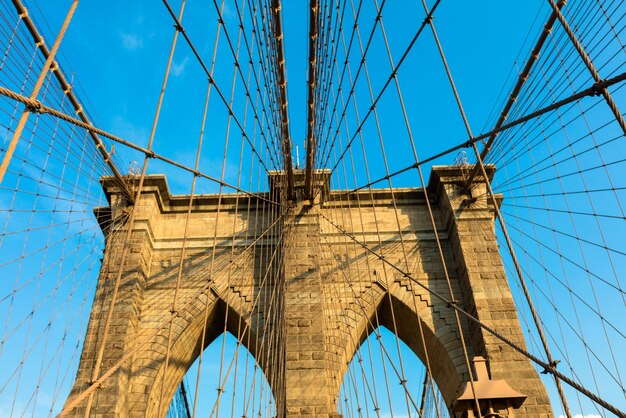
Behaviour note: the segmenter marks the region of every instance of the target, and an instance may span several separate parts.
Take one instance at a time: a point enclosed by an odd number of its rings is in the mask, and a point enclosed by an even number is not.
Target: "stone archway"
[[[218,211],[217,199],[210,197],[201,202],[201,211],[189,222],[201,222],[205,228],[195,230],[189,236],[182,267],[180,271],[182,233],[180,213],[185,201],[169,195],[164,176],[153,176],[146,179],[140,201],[133,208],[136,218],[131,237],[126,248],[128,255],[124,264],[107,340],[103,350],[101,341],[112,298],[127,226],[116,219],[124,219],[127,210],[114,182],[103,181],[112,207],[98,209],[99,221],[105,225],[113,223],[117,227],[108,229],[106,249],[76,381],[66,404],[70,403],[90,386],[97,359],[102,352],[102,360],[98,366],[101,374],[113,367],[130,352],[132,356],[89,398],[83,399],[72,413],[84,416],[88,403],[92,414],[105,417],[125,417],[164,416],[175,391],[186,371],[200,352],[224,329],[236,336],[259,361],[262,369],[272,363],[264,358],[263,343],[257,340],[255,331],[268,314],[262,309],[253,309],[256,300],[264,290],[256,273],[261,269],[259,257],[249,246],[263,226],[270,223],[259,216],[261,225],[247,224],[235,210],[221,210],[221,222],[210,221]],[[167,372],[163,369],[170,340]],[[233,235],[231,224],[239,227]],[[175,292],[176,308],[172,311]],[[207,334],[202,342],[203,330]]]
[[[145,416],[155,403],[168,403],[185,371],[202,348],[199,335],[205,324],[204,313],[209,305],[208,335],[213,335],[211,325],[236,318],[253,330],[268,327],[280,331],[274,340],[279,357],[262,350],[263,342],[251,337],[248,349],[261,363],[284,369],[279,379],[271,381],[279,417],[336,417],[337,396],[346,367],[368,332],[368,324],[373,317],[393,331],[425,362],[425,343],[433,375],[447,403],[460,395],[469,375],[455,316],[447,302],[433,297],[430,290],[446,296],[448,287],[422,189],[379,190],[358,192],[359,207],[352,206],[344,194],[328,190],[328,172],[321,172],[315,204],[287,202],[279,208],[287,214],[260,246],[266,256],[269,250],[276,265],[265,265],[268,259],[246,247],[269,225],[274,225],[277,218],[262,209],[251,218],[244,218],[231,204],[243,196],[194,196],[188,236],[183,238],[181,225],[190,196],[170,196],[164,176],[147,176],[139,203],[135,205],[136,218],[117,302],[114,307],[112,332],[106,342],[102,364],[94,365],[102,346],[101,333],[109,308],[125,227],[122,223],[107,238],[107,248],[76,382],[69,402],[91,385],[92,369],[105,370],[132,355],[96,393],[93,412],[103,417]],[[463,179],[459,167],[434,167],[428,189],[452,289],[463,308],[522,347],[524,340],[497,247],[491,204],[486,198],[470,199],[457,184]],[[550,417],[551,407],[541,380],[529,361],[475,325],[461,321],[469,358],[478,355],[488,358],[491,379],[503,379],[529,398],[515,414],[519,417]],[[259,272],[278,268],[281,292],[274,307],[261,303],[255,311],[256,300],[278,287],[263,288]],[[138,351],[135,344],[167,323],[173,317],[170,356],[175,362],[165,375],[160,368],[167,350],[168,333],[159,333]],[[112,207],[101,211],[106,223],[122,215],[121,193],[113,181],[103,181]],[[187,244],[176,310],[171,311],[183,239]],[[271,173],[270,192],[278,190],[282,173]],[[253,213],[260,205],[258,198],[246,197],[246,204]],[[387,262],[406,268],[412,279],[389,268]],[[474,181],[476,196],[487,196],[480,179]],[[351,236],[368,248],[346,245],[346,236]],[[167,389],[156,389],[163,374]],[[400,243],[410,242],[408,254]],[[358,266],[346,275],[345,266]],[[424,341],[420,338],[418,323],[422,325]],[[219,222],[215,213],[222,211]],[[231,332],[238,330],[227,323]]]
[[[199,304],[200,312],[189,312],[188,317],[180,320],[187,324],[177,336],[172,340],[170,359],[166,370],[162,355],[156,364],[157,368],[143,367],[135,371],[135,381],[143,388],[142,382],[146,382],[147,406],[145,412],[146,417],[163,417],[169,406],[176,390],[186,373],[202,351],[206,349],[221,335],[226,331],[235,337],[248,352],[256,359],[258,342],[255,333],[249,329],[249,321],[243,317],[231,306],[227,306],[223,299],[217,299],[206,310]],[[258,361],[262,373],[267,377],[266,362]],[[202,333],[204,325],[206,334],[203,342]],[[143,364],[143,359],[138,358],[138,364]],[[138,391],[131,387],[132,392]],[[205,322],[205,312],[207,317]]]

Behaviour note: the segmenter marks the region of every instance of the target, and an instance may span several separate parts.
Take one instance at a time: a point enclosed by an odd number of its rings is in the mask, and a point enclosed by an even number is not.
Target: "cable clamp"
[[[90,386],[95,386],[96,389],[101,389],[105,386],[103,386],[101,381],[96,380],[96,381],[91,380],[86,383]]]
[[[540,373],[543,374],[554,374],[554,371],[559,363],[560,363],[560,360],[555,360],[548,364],[548,367],[544,368],[544,370]]]
[[[176,31],[183,33],[185,32],[184,27],[179,23],[177,23],[172,26],[174,27]]]
[[[593,96],[599,96],[601,95],[604,88],[602,84],[604,81],[601,80],[601,81],[594,83],[592,87],[591,86],[591,91]]]
[[[44,113],[43,108],[41,102],[35,99],[32,104],[29,104],[26,106],[30,113]]]
[[[452,308],[453,306],[457,306],[458,305],[458,301],[454,300],[450,300],[447,305],[447,307]]]

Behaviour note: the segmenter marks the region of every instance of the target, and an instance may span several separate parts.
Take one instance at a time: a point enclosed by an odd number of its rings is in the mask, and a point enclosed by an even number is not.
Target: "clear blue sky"
[[[147,143],[173,30],[162,5],[156,2],[114,2],[81,3],[62,48],[90,103],[89,109],[100,127],[142,145]],[[513,2],[444,3],[440,7],[435,20],[470,121],[476,134],[482,130],[542,3],[536,0],[520,6]],[[408,107],[419,142],[419,153],[422,158],[465,140],[466,136],[430,32],[425,30],[399,76],[405,96],[410,98]],[[202,105],[204,76],[182,41],[175,57],[171,79],[155,144],[157,151],[192,165]],[[306,126],[307,4],[302,1],[287,1],[283,6],[291,133],[294,145],[299,145],[302,157]],[[419,3],[387,2],[383,19],[397,60],[423,16]],[[192,2],[187,7],[184,25],[208,64],[215,30],[215,14],[212,2]],[[374,86],[380,86],[389,73],[380,39],[371,52],[370,72]],[[228,65],[218,65],[216,78],[224,90],[230,90],[231,58],[223,49]],[[219,173],[223,138],[219,138],[217,157],[208,149],[205,153],[207,172]],[[52,27],[58,27],[68,1],[58,2],[46,16]],[[402,130],[401,119],[386,118],[381,106],[381,119],[386,120],[385,135],[390,137]],[[372,7],[364,7],[362,22],[364,38],[374,17]],[[390,168],[403,168],[407,161],[399,151]],[[233,24],[237,18],[227,7],[226,20]],[[222,110],[215,102],[216,119],[223,119]],[[396,100],[390,88],[389,103]],[[177,2],[172,2],[173,9],[178,10]],[[446,162],[454,161],[454,154]],[[372,169],[378,174],[379,166]],[[387,140],[391,147],[395,142]]]

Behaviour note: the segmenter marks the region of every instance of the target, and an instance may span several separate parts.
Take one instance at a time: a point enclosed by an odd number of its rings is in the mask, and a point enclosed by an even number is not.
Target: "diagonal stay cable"
[[[68,98],[73,108],[84,123],[91,124],[91,123],[73,91],[73,86],[67,82],[58,63],[56,61],[51,69],[57,80],[61,89]],[[14,6],[20,17],[24,22],[28,31],[37,45],[41,52],[43,57],[47,59],[51,54],[43,39],[34,23],[28,14],[27,10],[20,0],[12,0]],[[131,198],[132,194],[128,187],[123,181],[123,177],[112,160],[103,143],[97,136],[95,132],[90,131],[90,135],[100,154],[103,160],[110,168],[127,198]]]
[[[345,120],[348,110],[348,103],[354,98],[355,92],[355,88],[357,81],[362,73],[367,55],[373,42],[374,36],[379,25],[382,20],[382,13],[387,0],[383,0],[378,10],[371,29],[368,34],[364,49],[359,59],[359,64],[353,79],[351,81],[349,92],[340,117],[337,123],[337,127]],[[346,68],[350,74],[349,63],[349,53],[351,49],[355,34],[360,31],[357,21],[360,11],[362,0],[359,4],[359,9],[355,12],[353,7],[353,12],[355,19],[354,29],[351,35],[350,44],[346,52],[346,58],[342,72],[340,87],[343,83],[342,81]],[[331,152],[337,139],[339,131],[335,131],[325,160],[323,159],[324,155],[321,155],[320,161],[324,160],[323,166],[326,166],[331,156]],[[327,130],[325,144],[328,143],[328,136],[331,132],[332,124],[330,124]],[[337,110],[333,107],[333,113]],[[335,103],[338,99],[339,95],[335,100]]]
[[[241,68],[242,66],[240,62],[239,54],[237,52],[225,23],[224,18],[224,13],[220,9],[217,0],[213,0],[219,23],[224,28],[224,34],[228,47],[235,62],[235,71],[238,73],[239,77],[243,83],[243,87],[246,97],[251,97],[251,90]],[[255,105],[251,105],[251,109],[255,120],[258,125],[260,122],[260,117]],[[275,151],[274,155],[270,154],[269,157],[274,166],[277,167],[277,163],[273,157],[280,158]],[[261,135],[265,142],[265,145],[269,148],[266,137],[265,132],[261,131]],[[228,104],[229,112],[232,108],[232,99]],[[243,23],[239,27],[239,31],[243,32]],[[267,114],[262,111],[264,117],[267,123]],[[257,79],[256,88],[260,88]],[[229,116],[234,117],[231,111]],[[218,87],[213,83],[216,88]],[[268,127],[270,126],[268,122]]]
[[[244,137],[249,140],[248,134],[245,132],[245,128],[239,119],[235,114],[226,97],[217,84],[209,69],[197,50],[195,46],[186,32],[179,19],[167,0],[162,0],[168,12],[171,16],[175,23],[176,30],[182,34],[185,40],[204,71],[210,84],[214,86],[217,93],[220,99],[226,107],[228,111],[232,116],[235,123],[238,127]],[[269,171],[262,158],[252,143],[249,142],[252,151],[257,157],[260,164],[264,167],[265,171],[269,173]],[[260,136],[264,137],[264,133],[262,131]]]
[[[411,170],[432,162],[442,157],[460,149],[469,148],[474,144],[495,134],[504,131],[568,104],[586,97],[599,95],[599,89],[611,86],[617,84],[626,80],[626,73],[621,73],[620,75],[593,85],[592,86],[562,100],[528,114],[507,124],[502,125],[500,128],[474,137],[467,141],[458,144],[411,165],[407,166],[388,175],[383,176],[366,184],[342,193],[340,196],[351,194]],[[343,153],[333,169],[334,170],[343,156]],[[4,94],[1,87],[0,94]]]
[[[384,84],[358,126],[354,134],[347,144],[331,170],[331,173],[335,171],[341,161],[344,157],[348,149],[356,138],[367,120],[372,113],[387,88],[396,77],[399,69],[405,61],[416,42],[426,26],[432,18],[434,13],[442,0],[437,0],[424,20],[420,25],[418,30],[411,40],[400,59],[399,59],[395,68],[388,77]],[[326,163],[330,157],[330,152],[326,159]],[[380,11],[382,11],[382,7],[381,5]]]
[[[509,96],[508,100],[505,105],[495,126],[496,129],[502,126],[506,120],[513,105],[517,102],[518,96],[527,80],[532,69],[548,37],[551,33],[557,18],[556,12],[553,11],[543,28],[542,32],[531,54],[518,78],[517,82]],[[490,150],[497,135],[495,131],[489,138],[483,149],[481,156],[484,160]],[[469,181],[465,184],[470,185],[474,176],[478,174],[478,167],[476,167],[469,176]],[[561,0],[557,6],[559,10],[564,6],[565,2]]]
[[[206,174],[183,164],[179,163],[174,160],[156,153],[153,151],[107,132],[90,124],[88,124],[59,111],[47,106],[36,100],[32,100],[22,95],[16,93],[4,87],[0,86],[0,94],[32,107],[40,114],[48,114],[80,127],[86,130],[107,138],[140,152],[151,158],[157,159],[198,176],[209,180],[223,186],[273,204],[277,203],[257,193],[250,192]],[[246,135],[243,131],[241,135]]]

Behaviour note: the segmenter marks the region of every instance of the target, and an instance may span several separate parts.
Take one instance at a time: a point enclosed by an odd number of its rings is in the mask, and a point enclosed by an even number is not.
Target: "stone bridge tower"
[[[269,377],[273,367],[282,367],[281,381],[270,381],[281,417],[337,417],[337,400],[344,373],[360,345],[372,331],[373,320],[395,332],[424,363],[428,359],[433,376],[449,408],[459,417],[474,417],[473,402],[467,401],[469,371],[452,309],[351,241],[337,227],[393,263],[403,267],[424,286],[446,296],[449,291],[422,189],[385,189],[358,192],[350,197],[328,190],[328,172],[318,172],[320,192],[316,202],[286,203],[271,210],[260,210],[269,203],[255,197],[203,195],[194,196],[187,232],[184,236],[189,196],[171,196],[164,176],[147,176],[139,202],[127,208],[113,179],[102,180],[111,207],[97,209],[101,225],[106,226],[107,244],[76,381],[68,403],[89,386],[115,279],[129,210],[136,211],[132,236],[100,370],[105,371],[130,352],[129,360],[96,391],[91,404],[92,417],[163,417],[178,385],[198,354],[226,328],[244,344]],[[456,300],[466,310],[522,347],[525,343],[496,242],[492,203],[484,197],[472,200],[457,187],[462,173],[458,167],[433,167],[428,192]],[[545,388],[531,362],[483,330],[463,320],[461,324],[470,360],[474,358],[474,387],[484,415],[493,410],[509,417],[549,417],[553,414]],[[284,291],[271,293],[276,286],[263,286],[264,256],[258,252],[271,251],[274,245],[282,245],[278,252]],[[178,296],[180,310],[171,315],[182,244],[186,247]],[[269,341],[258,333],[259,324],[282,329]],[[155,332],[172,320],[169,361],[166,369],[167,332]],[[249,222],[236,207],[259,213],[255,222]],[[475,196],[486,196],[484,180],[476,179]],[[264,308],[274,296],[281,309],[269,312]],[[274,190],[280,181],[281,173],[274,173],[269,180]],[[263,241],[253,253],[246,249],[256,239]],[[85,413],[84,401],[75,410],[80,417]],[[274,222],[274,227],[263,238],[259,234]],[[408,249],[408,267],[400,247]],[[345,265],[351,265],[350,277],[345,278]],[[137,342],[147,340],[142,349],[135,349]],[[269,350],[272,344],[282,350]],[[491,176],[495,168],[487,167]]]

